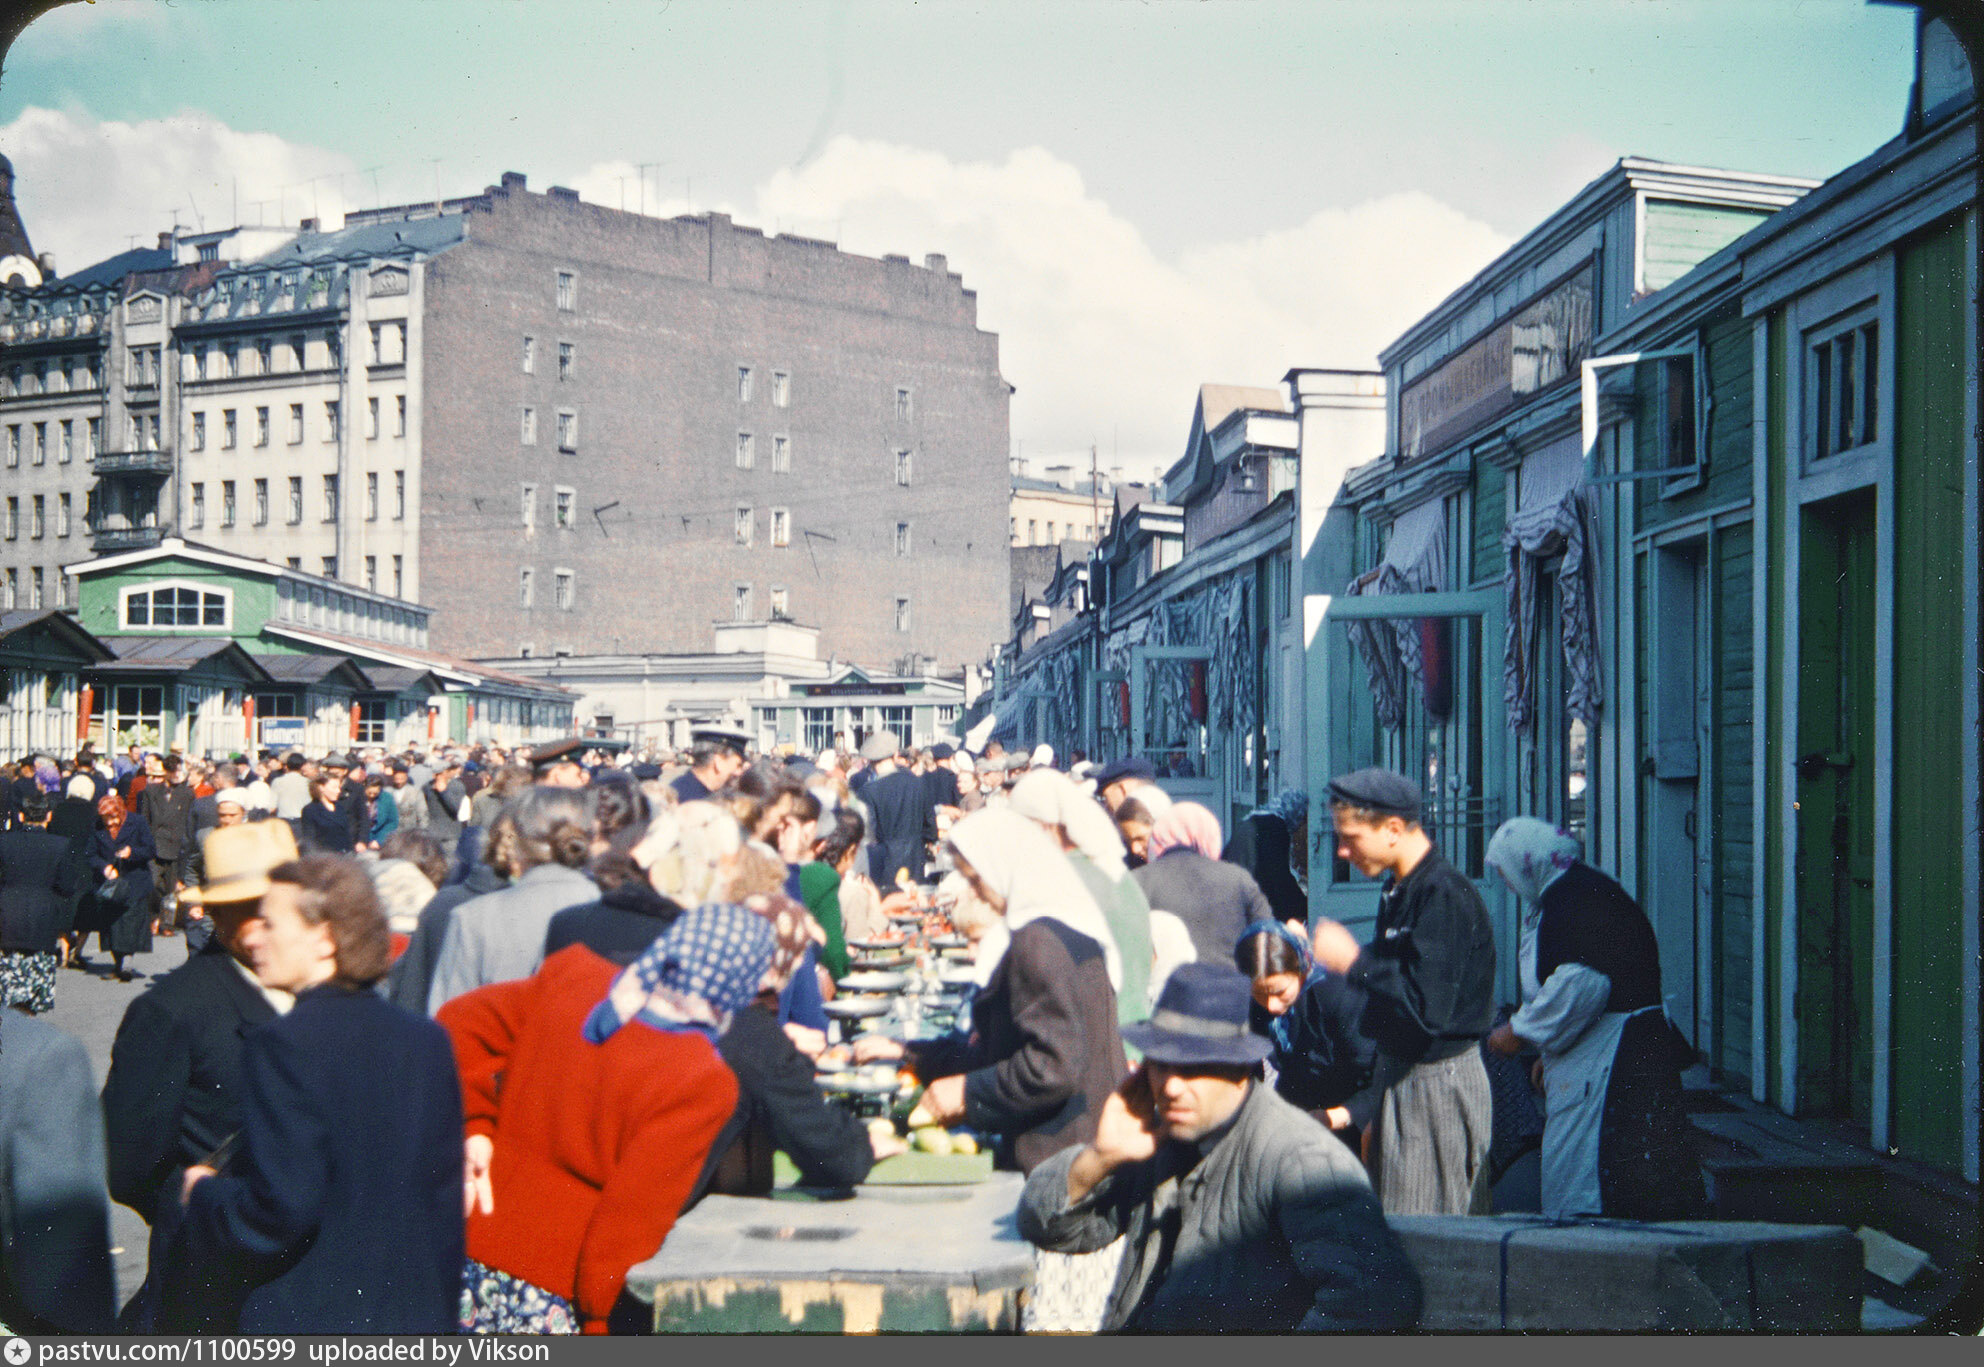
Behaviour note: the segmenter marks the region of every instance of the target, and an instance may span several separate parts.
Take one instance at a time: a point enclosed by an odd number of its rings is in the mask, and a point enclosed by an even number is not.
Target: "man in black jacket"
[[[241,1123],[243,1097],[243,1034],[287,1009],[287,1002],[264,991],[250,969],[242,931],[255,917],[270,869],[298,855],[286,823],[270,820],[214,830],[203,848],[206,875],[200,897],[214,934],[206,947],[131,1003],[118,1030],[102,1098],[107,1143],[109,1187],[113,1198],[137,1211],[151,1226],[149,1278],[119,1318],[124,1332],[149,1332],[155,1317],[162,1264],[181,1210],[181,1179],[185,1169],[230,1148]]]
[[[901,746],[896,736],[883,730],[870,737],[861,748],[862,756],[874,764],[876,777],[862,789],[861,798],[873,815],[873,842],[870,852],[870,872],[875,883],[885,890],[894,888],[897,871],[905,868],[913,881],[922,882],[928,845],[938,839],[934,806],[924,780],[900,765],[898,757]]]
[[[154,907],[160,909],[160,934],[169,937],[175,934],[178,918],[176,901],[181,863],[194,836],[192,814],[194,790],[188,779],[183,757],[172,753],[163,760],[163,779],[147,783],[137,798],[136,809],[152,830],[156,853],[153,859]]]
[[[1368,1138],[1367,1162],[1387,1215],[1487,1213],[1485,1165],[1491,1135],[1492,1098],[1478,1043],[1493,1024],[1496,956],[1492,928],[1484,902],[1468,877],[1441,857],[1420,823],[1421,795],[1412,781],[1389,771],[1369,768],[1331,781],[1329,798],[1337,833],[1337,854],[1368,877],[1385,876],[1372,943],[1361,947],[1344,925],[1320,920],[1313,931],[1316,962],[1368,993],[1362,1026],[1379,1048],[1373,1088],[1383,1090]]]

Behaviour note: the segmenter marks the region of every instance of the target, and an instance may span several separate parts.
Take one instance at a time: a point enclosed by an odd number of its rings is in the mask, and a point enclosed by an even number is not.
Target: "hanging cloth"
[[[1562,643],[1568,678],[1566,706],[1570,715],[1594,725],[1603,701],[1591,582],[1590,538],[1582,496],[1583,453],[1577,438],[1568,438],[1525,456],[1520,470],[1518,508],[1509,519],[1502,541],[1507,560],[1505,583],[1508,616],[1504,660],[1504,695],[1508,724],[1518,737],[1531,736],[1535,721],[1534,681],[1530,666],[1542,625],[1537,577],[1541,563],[1561,554],[1557,575],[1560,588]]]
[[[1444,500],[1434,500],[1404,512],[1395,520],[1385,555],[1378,568],[1350,584],[1345,596],[1368,596],[1440,591],[1444,587],[1447,552],[1447,526]],[[1346,623],[1347,634],[1367,667],[1376,718],[1382,727],[1395,730],[1402,725],[1408,688],[1424,684],[1425,666],[1419,620],[1415,618],[1354,619]]]

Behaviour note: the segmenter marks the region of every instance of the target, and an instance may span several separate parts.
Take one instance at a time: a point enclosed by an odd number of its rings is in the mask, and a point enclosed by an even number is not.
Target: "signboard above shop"
[[[1521,400],[1575,375],[1589,351],[1592,334],[1595,269],[1588,264],[1526,304],[1400,392],[1398,427],[1401,457],[1408,460],[1435,453],[1515,408]]]
[[[308,718],[274,718],[258,719],[259,743],[264,748],[279,748],[285,746],[301,746],[305,741]]]

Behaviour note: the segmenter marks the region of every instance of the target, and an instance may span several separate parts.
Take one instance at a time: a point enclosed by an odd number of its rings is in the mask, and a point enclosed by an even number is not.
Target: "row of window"
[[[323,403],[321,440],[334,443],[340,435],[341,406],[338,400],[328,400]],[[253,409],[254,447],[267,447],[272,441],[272,409],[266,405]],[[236,448],[238,444],[237,409],[220,409],[219,446],[223,450]],[[305,441],[305,404],[293,403],[288,406],[288,444],[297,445]],[[208,414],[202,410],[191,413],[190,447],[194,452],[208,449]],[[394,395],[391,400],[391,436],[406,436],[407,404],[405,395]],[[382,400],[376,396],[367,399],[367,440],[376,440],[381,436]],[[150,448],[139,445],[135,449],[156,449],[156,421],[154,417]]]
[[[556,437],[558,450],[568,453],[576,451],[577,437],[577,415],[575,410],[561,409],[556,411]],[[521,411],[521,443],[526,446],[536,446],[538,438],[537,409],[526,405]]]
[[[571,611],[575,607],[575,571],[560,567],[553,570],[554,593],[553,606],[562,611]],[[520,568],[518,586],[518,606],[528,610],[534,606],[536,574],[534,567],[526,566]]]
[[[335,474],[322,475],[322,522],[333,523],[339,519],[339,477]],[[207,503],[205,482],[192,482],[187,521],[190,531],[205,528]],[[220,481],[219,527],[231,528],[237,523],[236,480]],[[300,525],[304,519],[304,478],[294,475],[287,480],[288,525]],[[270,517],[270,481],[264,477],[253,480],[254,526],[268,525]],[[372,523],[381,519],[381,482],[377,471],[365,474],[365,520]],[[392,520],[403,521],[406,515],[406,472],[394,471],[392,489]]]
[[[733,588],[733,622],[755,621],[755,587],[748,583],[734,583]],[[789,593],[786,587],[774,584],[769,591],[769,617],[773,620],[791,620]],[[896,632],[909,632],[911,624],[911,599],[906,596],[897,596],[894,601]]]
[[[277,587],[277,620],[341,633],[419,646],[425,644],[425,617],[407,609],[362,599],[328,588],[280,580]],[[378,556],[363,556],[362,586],[370,592],[403,596],[404,565],[402,555],[390,556],[390,590],[381,582]],[[321,562],[323,578],[337,578],[338,562],[336,556],[325,556]],[[289,568],[301,571],[300,557],[290,557]]]
[[[47,495],[35,494],[28,501],[28,535],[30,539],[42,539],[47,533]],[[54,537],[68,537],[72,529],[72,496],[68,492],[55,495]],[[17,540],[21,533],[21,497],[9,496],[6,501],[5,518],[5,539]]]
[[[1073,522],[1060,523],[1050,520],[1045,522],[1046,533],[1044,541],[1040,534],[1041,522],[1037,519],[1028,519],[1026,537],[1023,542],[1020,536],[1019,521],[1016,517],[1010,519],[1010,534],[1013,545],[1054,545],[1070,537],[1094,541],[1094,523],[1077,524]]]
[[[240,342],[231,340],[213,344],[203,341],[192,343],[183,351],[183,377],[190,381],[245,378],[343,367],[342,334],[335,328],[318,333],[292,333],[279,344],[271,337],[256,338],[244,348]],[[368,364],[373,366],[403,364],[407,356],[407,324],[401,320],[369,324]],[[127,357],[127,382],[134,385],[157,384],[160,373],[159,348],[130,348]]]
[[[791,405],[791,374],[783,370],[773,370],[771,374],[771,397],[773,405],[782,409]],[[753,367],[741,365],[737,369],[737,396],[740,403],[749,403],[753,396],[755,384]]]
[[[22,590],[22,580],[18,569],[9,567],[4,573],[4,588],[0,590],[0,609],[13,610],[18,608],[39,610],[45,606],[68,607],[68,578],[57,571],[53,574],[56,601],[50,605],[46,600],[44,572],[43,567],[32,567],[28,572],[25,595]]]
[[[9,424],[6,430],[6,466],[13,469],[20,465],[25,443],[30,453],[32,466],[45,465],[51,444],[49,422],[36,422],[26,425],[26,442],[22,424]],[[59,464],[67,464],[73,460],[78,420],[64,419],[54,424],[54,446]],[[101,418],[92,417],[82,421],[85,459],[94,459],[100,449],[101,435]],[[156,432],[155,416],[150,431]]]
[[[37,360],[29,364],[14,363],[0,377],[0,398],[31,396],[38,394],[100,389],[102,385],[101,363],[97,354],[93,352],[79,356]]]
[[[576,345],[570,341],[560,340],[556,342],[557,356],[556,378],[562,383],[576,378]],[[522,372],[526,374],[536,374],[536,340],[534,336],[524,335],[522,350]]]

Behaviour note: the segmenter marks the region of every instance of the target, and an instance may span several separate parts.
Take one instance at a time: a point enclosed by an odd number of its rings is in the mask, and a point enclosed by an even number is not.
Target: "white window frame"
[[[534,605],[534,567],[524,566],[519,568],[518,595],[518,606],[522,609],[531,609]]]
[[[233,630],[234,590],[213,580],[167,578],[120,589],[118,596],[116,621],[120,630],[138,629],[147,632],[178,632],[191,633]],[[203,595],[200,602],[201,616],[205,616],[206,603],[204,595],[218,595],[222,601],[224,620],[220,626],[201,623],[189,625],[163,625],[152,622],[136,625],[130,621],[129,604],[132,597],[138,595],[150,596],[156,589],[189,589]],[[148,618],[153,614],[148,603]]]
[[[577,419],[576,411],[571,409],[559,409],[557,413],[558,434],[557,439],[558,450],[565,453],[576,453],[578,444]]]
[[[895,483],[901,487],[911,487],[913,476],[912,464],[913,457],[911,448],[896,448],[895,453]]]
[[[535,518],[538,486],[534,483],[525,482],[520,486],[521,526],[527,531],[534,531],[536,524]]]
[[[533,406],[522,406],[521,411],[520,444],[526,446],[534,446],[537,442],[537,432],[536,411]]]
[[[572,270],[557,270],[555,274],[555,301],[557,310],[561,312],[576,312],[577,272]]]
[[[773,439],[771,469],[774,474],[790,473],[792,466],[790,436],[785,434],[774,434]]]
[[[754,545],[755,535],[755,511],[750,505],[736,505],[733,523],[734,544],[747,548]]]
[[[576,575],[572,569],[561,567],[554,567],[554,604],[560,611],[575,611],[576,595]]]
[[[788,547],[791,539],[791,521],[789,509],[782,507],[773,507],[770,511],[770,538],[772,547]]]
[[[746,403],[750,401],[753,393],[753,371],[752,367],[740,364],[737,368],[737,395],[739,403]]]
[[[554,486],[554,529],[562,531],[570,531],[574,529],[576,521],[576,491],[572,486]]]
[[[791,394],[791,376],[789,371],[773,370],[772,401],[775,408],[790,408]]]
[[[735,468],[748,470],[755,468],[755,442],[754,433],[741,431],[737,435],[735,453]]]
[[[535,339],[533,335],[525,334],[523,338],[521,369],[523,374],[534,374],[534,347]]]
[[[1663,497],[1698,488],[1705,476],[1708,456],[1707,439],[1710,404],[1705,353],[1699,332],[1685,345],[1589,358],[1582,362],[1580,382],[1581,432],[1586,484],[1597,486],[1657,479],[1666,481],[1661,490]],[[1694,460],[1690,465],[1606,472],[1600,468],[1599,453],[1600,417],[1599,387],[1601,371],[1634,367],[1643,362],[1685,358],[1690,362],[1695,390],[1694,409]]]

